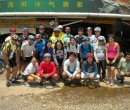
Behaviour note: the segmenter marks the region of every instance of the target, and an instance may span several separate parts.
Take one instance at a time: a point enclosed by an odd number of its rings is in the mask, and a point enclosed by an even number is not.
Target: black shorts
[[[25,57],[26,60],[23,60],[22,58],[22,63],[24,64],[28,63],[28,65],[31,61],[32,59],[32,55],[31,57]]]
[[[12,69],[14,67],[17,66],[16,59],[16,57],[13,57],[13,58],[9,60],[9,64]]]
[[[27,81],[29,76],[30,75],[22,75],[22,79],[25,81]]]
[[[111,64],[111,63],[114,59],[108,58],[108,59],[110,62],[110,64],[107,64],[107,66],[110,66],[117,67],[117,60],[115,63]]]
[[[58,61],[59,66],[62,66],[63,62],[63,59],[61,59],[57,58],[57,63]]]

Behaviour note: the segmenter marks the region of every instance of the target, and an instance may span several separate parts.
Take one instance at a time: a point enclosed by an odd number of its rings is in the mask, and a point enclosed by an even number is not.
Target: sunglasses
[[[41,30],[45,30],[43,29],[38,29]]]
[[[50,57],[44,57],[47,58],[52,58]]]
[[[56,46],[60,46],[62,45],[58,45]]]

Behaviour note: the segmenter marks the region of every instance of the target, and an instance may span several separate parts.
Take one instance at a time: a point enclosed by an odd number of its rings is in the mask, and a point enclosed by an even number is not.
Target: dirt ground
[[[49,83],[42,87],[38,87],[38,84],[31,84],[31,87],[24,87],[22,79],[20,85],[12,85],[11,87],[7,88],[5,85],[5,79],[4,74],[0,74],[0,110],[38,110],[65,110],[130,110],[130,78],[126,78],[125,83],[125,85],[120,85],[116,82],[115,86],[114,87],[106,86],[106,84],[102,83],[104,82],[100,83],[101,87],[90,89],[87,87],[65,87],[64,88],[63,83],[58,83],[56,87],[52,87]]]

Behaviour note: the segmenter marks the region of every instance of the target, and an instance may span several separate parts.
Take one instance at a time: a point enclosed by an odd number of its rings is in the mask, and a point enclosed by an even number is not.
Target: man
[[[30,86],[29,82],[30,83],[37,80],[39,83],[41,80],[41,79],[37,74],[38,64],[36,58],[32,58],[31,63],[30,63],[22,74],[22,77],[25,82],[25,86],[29,87]]]
[[[50,39],[52,42],[52,47],[54,47],[56,42],[58,41],[56,40],[61,40],[62,42],[62,36],[59,36],[59,28],[57,27],[55,28],[54,29],[54,36],[51,36]]]
[[[118,69],[118,74],[116,76],[117,80],[122,84],[124,83],[124,77],[127,76],[125,77],[130,77],[130,53],[127,53],[126,58],[122,58],[119,63],[118,67],[117,71]]]
[[[46,42],[49,38],[47,34],[45,32],[45,27],[42,25],[40,25],[39,28],[39,34],[41,35],[41,39],[45,41]]]
[[[93,42],[93,46],[99,45],[98,44],[98,37],[102,36],[99,34],[101,34],[101,28],[99,27],[97,27],[94,29],[95,33],[95,40]],[[104,36],[101,37],[103,37],[104,41],[104,46],[106,44],[106,40]]]
[[[65,33],[62,37],[64,44],[65,48],[67,48],[69,41],[70,43],[70,38],[72,38],[74,36],[70,34],[71,29],[69,28],[71,27],[66,27],[65,29]]]
[[[22,66],[22,72],[23,72],[29,63],[30,63],[32,58],[35,54],[35,48],[34,43],[35,37],[33,35],[29,35],[28,37],[28,41],[23,43],[21,48],[22,62],[23,63]]]
[[[76,53],[77,58],[79,55],[79,43],[78,45],[75,41],[75,39],[76,38],[72,37],[70,38],[70,42],[67,47],[67,59],[69,56],[71,52],[72,54],[72,52]]]
[[[95,35],[92,34],[92,29],[93,28],[89,27],[87,29],[87,34],[90,40],[90,43],[94,44],[93,43],[95,39]]]
[[[80,54],[81,62],[86,61],[86,58],[87,54],[95,52],[94,51],[93,45],[89,43],[89,38],[87,37],[86,36],[83,40],[83,42],[80,46]]]
[[[19,36],[19,40],[18,41],[21,47],[22,45],[22,44],[28,40],[28,34],[29,32],[28,27],[27,29],[26,27],[22,29],[22,34],[23,35]]]
[[[19,45],[17,41],[18,41],[18,37],[15,33],[14,35],[12,35],[10,40],[6,43],[3,49],[4,53],[4,57],[6,64],[6,81],[7,79],[6,86],[9,87],[10,87],[11,83],[11,82],[15,84],[19,84],[21,82],[16,81],[15,79],[17,72],[17,66],[19,55],[20,54],[18,54],[20,50]],[[12,69],[12,76],[11,80],[9,80],[11,72],[11,67]]]
[[[64,70],[62,76],[62,77],[65,81],[65,85],[71,84],[72,82],[77,80],[79,85],[80,80],[80,64],[78,60],[76,58],[76,53],[70,53],[69,58],[70,59],[67,59],[64,63],[64,67],[63,65]]]
[[[79,28],[78,31],[78,35],[75,36],[76,43],[80,44],[79,45],[83,42],[83,38],[85,37],[83,34],[83,30],[84,32],[83,28]]]
[[[90,82],[93,82],[95,78],[96,79],[99,79],[100,77],[98,73],[98,68],[96,62],[94,62],[94,58],[93,54],[89,53],[90,54],[87,54],[86,58],[87,56],[87,60],[83,62],[82,67],[82,71],[81,76],[82,80],[81,81],[83,85],[86,81],[85,80],[85,79],[89,79]]]
[[[60,25],[56,27],[59,29],[59,37],[62,37],[64,35],[63,31],[63,27],[64,26]],[[53,31],[52,36],[54,36],[54,32]]]
[[[56,72],[56,67],[53,61],[51,61],[51,54],[47,53],[45,53],[44,56],[44,61],[41,62],[39,68],[38,69],[38,73],[42,80],[40,83],[40,85],[44,85],[43,84],[44,79],[49,79],[50,83],[51,81],[52,86],[55,86],[56,85],[55,81],[58,80],[59,77],[57,73]]]
[[[15,34],[16,34],[16,28],[14,27],[10,27],[9,31],[10,29],[10,36],[8,36],[5,40],[5,42],[11,40],[11,36]]]
[[[40,54],[42,51],[42,50],[45,46],[45,42],[41,39],[41,35],[40,34],[36,34],[35,36],[36,40],[34,43],[36,50],[36,56],[35,54],[37,61],[38,59],[38,63],[42,62],[41,61]]]
[[[22,29],[22,34],[23,35],[19,36],[18,41],[20,45],[20,49],[22,45],[22,44],[28,40],[28,34],[29,32],[28,27],[27,29],[26,27]],[[21,70],[22,64],[21,60],[19,60],[18,66],[18,73],[16,77],[18,79],[21,74]],[[19,59],[21,58],[21,53],[20,51]]]

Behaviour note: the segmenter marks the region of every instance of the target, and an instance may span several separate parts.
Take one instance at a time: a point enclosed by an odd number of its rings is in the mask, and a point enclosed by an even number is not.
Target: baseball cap
[[[101,28],[99,27],[95,27],[94,31],[97,32],[101,32]]]
[[[53,32],[54,31],[55,32],[59,32],[59,28],[58,27],[54,28]]]
[[[84,41],[89,40],[89,38],[88,37],[84,37],[83,40]]]
[[[58,28],[61,29],[62,28],[63,30],[63,26],[61,25],[59,25]]]
[[[87,54],[86,58],[94,58],[94,55],[92,53],[88,53],[90,54]]]
[[[104,41],[104,37],[100,36],[99,35],[98,40],[103,41]]]
[[[40,34],[36,34],[35,37],[37,39],[38,39],[42,36]]]

